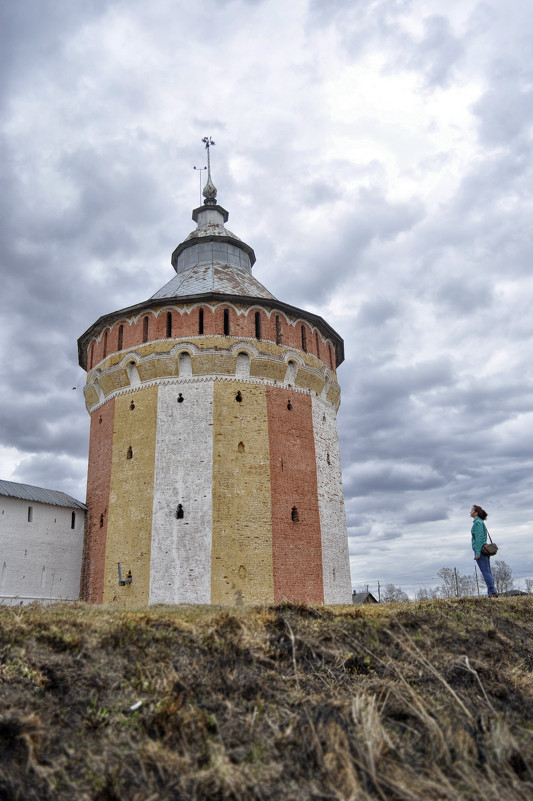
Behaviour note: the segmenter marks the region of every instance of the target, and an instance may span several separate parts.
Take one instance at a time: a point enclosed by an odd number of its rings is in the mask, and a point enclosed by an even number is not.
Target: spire
[[[217,205],[216,194],[217,196],[217,190],[212,181],[210,170],[210,147],[214,146],[215,144],[211,137],[206,136],[202,140],[207,151],[208,173],[206,185],[203,190],[204,201],[204,205]]]

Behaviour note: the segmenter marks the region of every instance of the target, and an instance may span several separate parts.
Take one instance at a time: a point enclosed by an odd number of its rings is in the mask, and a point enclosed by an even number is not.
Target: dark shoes
[[[488,596],[490,598],[498,598],[499,596],[500,595],[496,592]]]

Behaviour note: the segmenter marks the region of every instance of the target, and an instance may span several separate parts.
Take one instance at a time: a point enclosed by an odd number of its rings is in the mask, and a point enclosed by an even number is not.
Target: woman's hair
[[[484,521],[488,516],[488,513],[481,507],[477,505],[473,505],[473,508],[476,512],[479,518]]]

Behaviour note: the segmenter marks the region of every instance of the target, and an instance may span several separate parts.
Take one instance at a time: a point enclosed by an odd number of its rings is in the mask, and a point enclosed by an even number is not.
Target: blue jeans
[[[496,594],[496,592],[493,575],[492,574],[490,564],[490,557],[482,555],[480,555],[479,559],[475,560],[478,567],[484,579],[487,586],[489,596]]]

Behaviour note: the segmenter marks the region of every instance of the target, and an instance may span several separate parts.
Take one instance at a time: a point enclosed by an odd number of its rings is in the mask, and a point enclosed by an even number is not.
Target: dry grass
[[[502,599],[459,599],[390,606],[321,608],[286,605],[235,610],[207,607],[161,607],[124,611],[81,604],[0,609],[0,800],[53,801],[201,801],[307,801],[441,801],[519,801],[533,798],[533,596]]]

